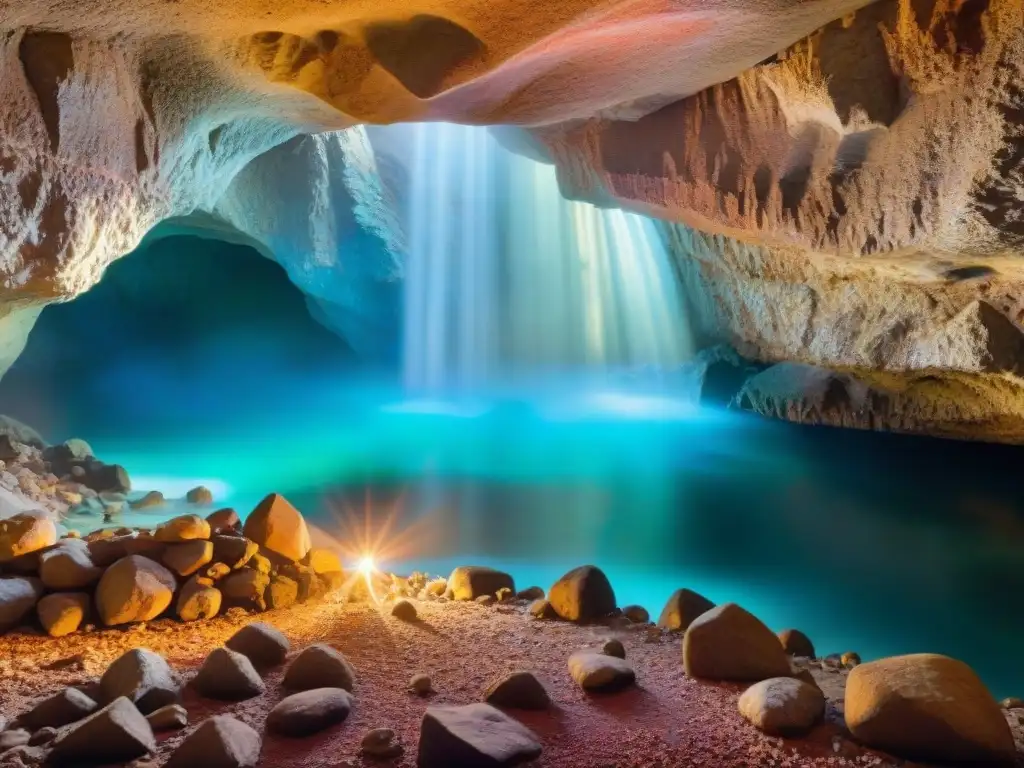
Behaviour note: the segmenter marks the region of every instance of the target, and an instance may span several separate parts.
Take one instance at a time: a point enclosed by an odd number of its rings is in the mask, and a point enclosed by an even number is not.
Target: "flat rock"
[[[126,762],[154,752],[156,748],[155,739],[150,725],[130,700],[124,697],[119,697],[102,709],[62,731],[53,742],[49,760],[54,765],[75,765]]]
[[[623,659],[601,653],[582,651],[573,654],[569,657],[568,666],[571,677],[582,688],[587,691],[611,691],[621,689],[635,684],[635,673],[631,666]]]
[[[676,631],[685,631],[696,618],[715,607],[714,603],[692,590],[681,588],[672,593],[665,605],[658,619],[657,626],[661,628]]]
[[[5,631],[19,624],[26,615],[36,606],[37,602],[44,592],[44,586],[40,580],[30,577],[2,577],[0,581],[0,632]]]
[[[161,615],[170,606],[177,584],[174,575],[160,564],[141,555],[132,555],[116,561],[105,571],[98,584],[96,594],[96,603],[101,621],[108,626],[132,622],[148,621]]]
[[[294,690],[307,690],[325,687],[340,688],[351,692],[354,682],[354,670],[343,654],[330,646],[322,644],[314,644],[303,650],[289,665],[285,673],[282,684],[287,688]]]
[[[260,621],[241,628],[225,643],[226,647],[249,658],[254,665],[259,668],[274,666],[284,662],[291,645],[286,637],[277,629]]]
[[[692,621],[683,639],[683,659],[685,672],[691,677],[727,681],[758,681],[770,678],[788,676],[791,672],[789,661],[776,635],[754,616],[734,603],[727,603],[707,611]]]
[[[551,702],[548,692],[542,684],[533,673],[526,671],[516,671],[491,684],[485,692],[484,696],[486,703],[499,707],[532,710],[543,710],[548,708]]]
[[[238,701],[252,698],[264,692],[265,686],[262,679],[246,656],[224,647],[219,647],[212,650],[192,680],[193,687],[205,697],[227,701]]]
[[[474,600],[482,596],[495,596],[500,589],[506,588],[514,591],[514,582],[512,576],[507,573],[491,568],[479,566],[462,566],[454,569],[447,581],[447,588],[454,600]]]
[[[418,615],[416,608],[410,601],[402,599],[397,601],[393,606],[391,610],[391,615],[396,618],[403,621],[415,621]]]
[[[856,738],[867,746],[913,760],[976,764],[1013,765],[1015,753],[1014,740],[1001,708],[971,668],[958,660],[935,654],[914,654],[888,658],[858,665],[848,675],[845,696],[845,715],[847,727]]]
[[[259,547],[256,543],[242,536],[214,535],[211,540],[214,546],[214,560],[224,563],[233,570],[238,569],[246,565],[253,556],[257,554]]]
[[[254,768],[258,764],[262,744],[260,734],[249,726],[234,718],[226,715],[217,715],[206,720],[186,738],[171,756],[163,768]]]
[[[587,621],[600,618],[612,612],[616,608],[614,592],[605,574],[597,566],[585,565],[574,569],[562,576],[551,588],[548,593],[548,600],[558,617],[570,621]]]
[[[202,540],[211,538],[210,525],[201,515],[189,514],[176,517],[163,523],[157,527],[154,533],[154,538],[159,541],[167,543],[177,543],[192,540]]]
[[[823,718],[825,707],[825,699],[820,689],[803,681],[789,677],[778,677],[761,681],[748,688],[741,696],[738,702],[738,710],[742,716],[763,732],[777,736],[794,736],[803,734]]]
[[[351,709],[351,694],[342,688],[315,688],[291,695],[279,702],[270,712],[267,719],[267,730],[290,737],[304,737],[320,731],[345,720]]]
[[[45,586],[52,590],[75,590],[88,587],[98,582],[104,571],[92,561],[91,553],[87,544],[77,539],[66,539],[57,546],[42,553],[39,560],[39,576]]]
[[[302,561],[311,548],[310,536],[304,518],[284,497],[278,494],[270,494],[262,500],[246,519],[243,528],[245,536],[268,550],[294,562]]]
[[[207,515],[206,519],[210,526],[211,534],[218,534],[228,531],[237,531],[241,529],[241,521],[236,511],[232,508],[222,508]]]
[[[170,667],[164,658],[151,650],[143,648],[135,648],[124,653],[109,666],[102,676],[100,682],[100,690],[105,701],[111,701],[120,697],[125,697],[130,701],[145,715],[168,704],[177,703],[180,696],[180,688]]]
[[[154,711],[146,716],[147,721],[155,732],[160,731],[174,730],[184,728],[188,723],[188,714],[186,709],[182,706],[178,704],[169,704]]]
[[[188,622],[212,618],[220,612],[223,600],[222,593],[214,586],[211,580],[194,576],[182,585],[176,605],[176,611],[180,620]]]
[[[44,630],[52,637],[61,637],[77,631],[88,615],[91,609],[92,599],[88,593],[82,592],[59,592],[46,595],[40,599],[36,607],[39,620]]]
[[[168,546],[163,552],[162,561],[170,570],[183,577],[188,576],[196,572],[205,565],[209,564],[213,558],[214,546],[212,542],[199,539]]]
[[[488,704],[477,703],[463,706],[442,706],[428,707],[421,723],[417,763],[418,768],[492,768],[518,765],[537,758],[541,753],[541,746],[535,735],[520,723]]]
[[[32,511],[16,514],[7,518],[0,519],[0,564],[53,545],[57,542],[58,537],[56,525],[45,513]]]
[[[56,728],[76,722],[96,712],[99,708],[97,702],[81,691],[75,688],[67,688],[44,699],[33,706],[31,710],[21,716],[20,721],[30,729],[35,730],[46,727],[52,727]]]
[[[815,658],[815,650],[812,642],[804,633],[796,629],[787,629],[778,633],[779,640],[784,650],[788,655],[800,657]]]

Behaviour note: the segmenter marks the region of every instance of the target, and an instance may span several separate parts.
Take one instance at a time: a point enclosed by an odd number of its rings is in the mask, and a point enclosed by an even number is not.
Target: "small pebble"
[[[429,675],[423,674],[416,674],[411,679],[409,685],[409,689],[420,696],[424,696],[432,692],[432,681]]]

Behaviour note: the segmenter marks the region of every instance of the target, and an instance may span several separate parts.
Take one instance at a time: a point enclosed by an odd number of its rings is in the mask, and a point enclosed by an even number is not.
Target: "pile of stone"
[[[243,524],[232,509],[217,510],[205,518],[195,514],[176,516],[151,530],[138,528],[100,529],[80,539],[73,534],[58,538],[55,524],[47,517],[25,513],[0,521],[0,632],[36,619],[51,636],[65,635],[91,625],[118,626],[174,615],[185,622],[211,618],[227,608],[236,607],[257,611],[283,608],[317,599],[340,588],[344,579],[341,563],[333,551],[311,548],[310,535],[302,515],[280,495],[273,493],[259,503]]]

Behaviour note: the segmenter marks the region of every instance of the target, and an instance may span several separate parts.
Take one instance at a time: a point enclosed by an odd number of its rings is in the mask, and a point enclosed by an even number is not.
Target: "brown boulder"
[[[275,574],[270,579],[270,583],[266,590],[265,598],[269,609],[279,609],[288,608],[296,603],[299,597],[299,584],[294,580],[286,576]]]
[[[43,583],[36,578],[26,577],[1,577],[0,582],[0,633],[18,625],[21,621],[36,605],[44,591]]]
[[[174,575],[160,564],[141,555],[133,555],[117,561],[106,570],[99,582],[96,592],[96,603],[101,621],[108,626],[132,622],[148,621],[155,618],[165,611],[171,603],[177,585]]]
[[[182,543],[170,545],[163,551],[162,562],[171,570],[183,577],[191,575],[212,561],[213,557],[214,546],[210,541],[202,540],[194,540]]]
[[[343,572],[343,568],[340,560],[337,554],[333,550],[322,548],[312,548],[307,554],[303,560],[303,564],[311,568],[314,573],[319,574]]]
[[[131,701],[145,715],[168,704],[177,703],[181,694],[178,683],[166,660],[158,654],[146,648],[136,648],[127,651],[110,664],[100,679],[100,689],[104,701],[111,701],[120,697],[124,697]]]
[[[175,517],[159,525],[154,533],[154,538],[158,541],[169,543],[176,543],[198,539],[202,540],[210,538],[210,524],[200,516],[192,514]]]
[[[574,681],[585,691],[614,691],[633,685],[635,681],[635,672],[625,660],[614,656],[588,651],[581,651],[571,655],[568,661],[569,672]]]
[[[254,768],[258,765],[262,742],[259,733],[241,721],[226,715],[217,715],[206,720],[197,729],[187,736],[171,756],[163,768]]]
[[[0,564],[55,544],[58,539],[56,525],[44,512],[29,511],[0,519]]]
[[[421,723],[417,763],[418,768],[498,768],[517,765],[538,758],[541,753],[541,746],[534,734],[522,724],[488,704],[478,703],[462,706],[442,706],[428,707]]]
[[[815,653],[814,646],[810,639],[802,632],[796,629],[785,629],[777,635],[784,650],[788,655],[800,657],[815,658]]]
[[[284,687],[294,690],[308,690],[321,687],[340,688],[351,692],[354,682],[354,670],[344,655],[332,647],[324,644],[315,644],[306,648],[291,662],[286,671],[282,683]]]
[[[570,621],[588,621],[603,617],[615,610],[616,604],[613,590],[605,574],[597,566],[585,565],[574,569],[562,576],[549,590],[547,599],[555,613],[562,619]]]
[[[489,686],[484,695],[486,703],[498,707],[531,710],[543,710],[548,708],[551,702],[548,692],[535,675],[527,671],[518,671],[506,675]]]
[[[738,708],[741,715],[760,730],[771,735],[788,736],[803,734],[824,717],[825,697],[817,686],[790,677],[768,678],[753,685],[742,694],[738,702]]]
[[[241,521],[236,511],[232,508],[222,508],[208,515],[206,519],[210,526],[212,534],[216,535],[224,532],[241,530]]]
[[[660,615],[657,626],[663,629],[678,631],[685,631],[694,619],[715,607],[713,603],[701,595],[689,589],[683,588],[675,591],[669,598]]]
[[[290,695],[278,703],[269,713],[266,723],[267,730],[283,735],[295,738],[308,736],[345,720],[351,709],[352,698],[348,691],[338,688],[317,688]]]
[[[302,561],[311,548],[310,536],[304,518],[284,497],[278,494],[270,494],[262,500],[247,518],[242,529],[245,536],[268,550],[294,562]]]
[[[447,581],[447,589],[451,594],[453,600],[474,600],[482,596],[495,596],[501,588],[514,589],[514,584],[512,576],[504,572],[487,567],[477,566],[462,566],[454,569]]]
[[[255,697],[264,692],[265,686],[260,676],[246,656],[223,647],[219,647],[212,650],[192,680],[193,687],[205,697],[226,701],[240,701]]]
[[[974,672],[963,662],[937,654],[914,654],[883,659],[858,665],[849,673],[845,695],[845,715],[847,727],[856,738],[870,747],[915,760],[994,765],[1013,765],[1015,753],[1014,739],[1000,707]]]
[[[194,576],[181,587],[176,606],[176,611],[180,619],[187,622],[212,618],[220,612],[223,599],[221,592],[214,586],[211,580]]]
[[[51,637],[61,637],[77,631],[89,613],[91,605],[91,597],[88,593],[78,592],[76,593],[54,593],[44,596],[37,604],[37,614],[42,626]]]
[[[754,616],[736,604],[727,603],[707,611],[695,619],[686,630],[683,642],[683,661],[687,676],[714,680],[745,681],[758,681],[769,678],[790,676],[791,672],[789,661],[776,635]]]
[[[212,505],[214,500],[212,492],[204,486],[198,486],[189,490],[186,494],[186,502],[195,505]]]
[[[225,563],[231,569],[238,569],[247,565],[251,558],[258,553],[259,548],[256,543],[244,537],[238,536],[214,535],[212,539],[214,550],[213,556],[216,561]]]
[[[247,657],[258,667],[268,667],[283,663],[286,659],[290,644],[286,637],[276,628],[261,622],[256,622],[241,628],[225,643],[226,647]]]
[[[268,575],[251,568],[246,567],[233,572],[218,583],[219,588],[222,593],[225,603],[231,606],[237,606],[262,610],[266,610],[265,594],[270,580]]]
[[[77,539],[68,539],[42,553],[39,558],[39,575],[45,586],[52,590],[72,590],[84,588],[96,583],[102,575],[103,569],[93,563],[87,543]]]

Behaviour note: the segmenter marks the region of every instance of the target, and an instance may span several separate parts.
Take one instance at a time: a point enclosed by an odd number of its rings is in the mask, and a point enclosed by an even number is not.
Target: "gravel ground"
[[[719,766],[877,766],[910,765],[858,747],[843,734],[841,723],[842,691],[846,673],[811,668],[829,699],[828,719],[805,738],[788,740],[763,736],[738,715],[735,704],[743,686],[710,684],[687,679],[682,672],[680,635],[649,630],[647,626],[584,626],[528,619],[523,605],[505,604],[417,603],[421,620],[408,625],[369,605],[330,602],[263,614],[255,618],[277,625],[292,641],[292,654],[311,642],[328,642],[344,652],[357,671],[353,712],[344,724],[300,741],[271,736],[264,740],[262,765],[278,768],[340,768],[344,766],[414,766],[418,727],[425,708],[432,703],[463,704],[481,700],[482,691],[494,678],[518,668],[532,671],[545,683],[556,706],[547,713],[512,713],[538,734],[545,750],[536,765],[575,768],[671,768]],[[14,633],[0,639],[0,711],[11,718],[33,701],[68,684],[89,684],[125,649],[142,646],[163,654],[186,679],[209,651],[254,618],[235,611],[211,621],[189,625],[167,620],[123,631],[107,630],[57,639]],[[585,695],[570,681],[565,663],[571,652],[583,647],[598,647],[608,637],[619,637],[638,676],[636,689],[602,696]],[[268,693],[243,703],[224,704],[202,699],[189,690],[184,697],[192,727],[211,714],[230,713],[261,731],[268,710],[285,695],[280,687],[281,669],[267,675]],[[362,760],[358,744],[368,729],[393,727],[406,746],[405,756],[389,761]],[[410,677],[417,673],[431,674],[436,694],[421,698],[405,690]],[[186,731],[160,736],[160,761],[179,744]],[[1009,714],[1020,746],[1020,728],[1013,713]]]

